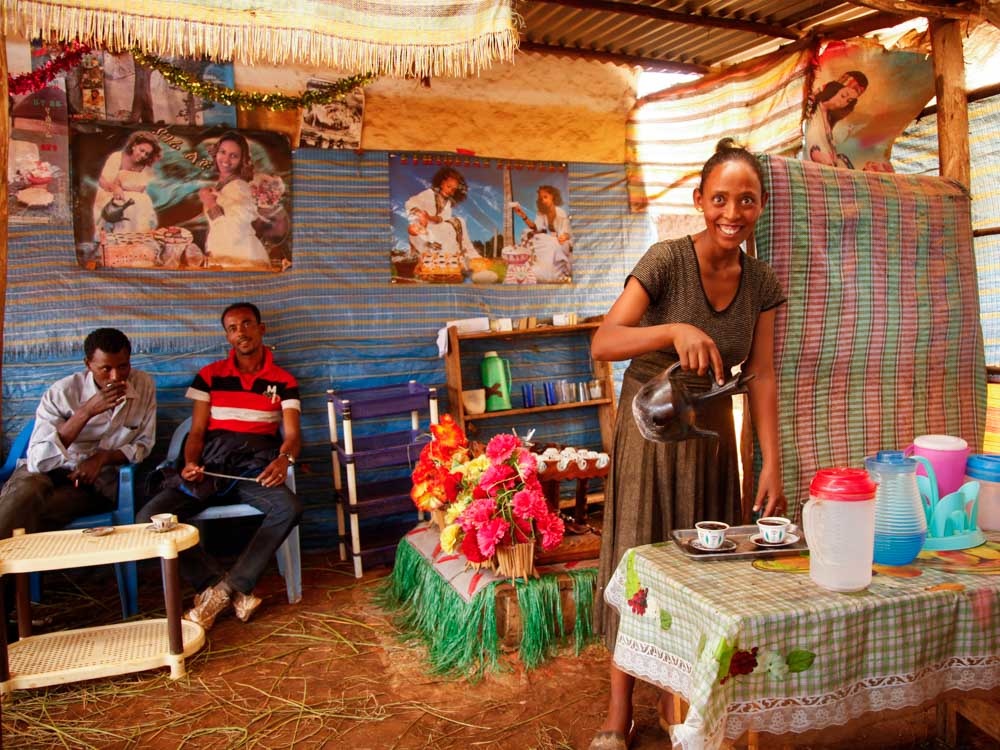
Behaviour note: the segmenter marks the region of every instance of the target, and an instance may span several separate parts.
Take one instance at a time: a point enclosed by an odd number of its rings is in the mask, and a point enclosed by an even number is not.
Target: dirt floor
[[[525,673],[513,655],[506,660],[506,671],[475,682],[427,674],[422,647],[401,642],[387,615],[373,603],[373,594],[386,569],[373,571],[358,583],[330,554],[304,555],[305,599],[298,605],[288,605],[282,581],[272,569],[259,584],[266,602],[253,621],[245,625],[228,614],[216,624],[204,649],[188,661],[188,676],[172,682],[164,670],[45,689],[19,691],[3,703],[3,746],[7,748],[355,748],[359,750],[491,748],[585,748],[601,721],[608,688],[608,653],[600,644],[589,647],[578,657],[569,647],[537,670]],[[118,599],[109,567],[46,577],[46,603],[33,609],[36,618],[48,620],[42,631],[118,620]],[[800,739],[797,746],[829,750],[936,748],[933,707],[898,717],[879,716],[847,731]],[[656,691],[646,685],[637,691],[638,750],[668,747],[666,736],[655,724]],[[163,611],[158,567],[154,562],[140,569],[140,608],[147,617]],[[984,735],[966,729],[962,747],[979,750],[997,746]]]

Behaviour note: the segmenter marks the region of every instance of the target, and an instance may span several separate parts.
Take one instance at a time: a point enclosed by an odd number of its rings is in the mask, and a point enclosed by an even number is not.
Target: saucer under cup
[[[800,540],[799,536],[795,534],[787,533],[782,541],[777,543],[766,542],[760,533],[750,535],[749,541],[755,545],[762,548],[780,548],[795,544]]]

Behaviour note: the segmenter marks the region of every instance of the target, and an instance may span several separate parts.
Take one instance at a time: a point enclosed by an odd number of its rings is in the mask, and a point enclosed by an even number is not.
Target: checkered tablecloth
[[[911,567],[878,570],[868,590],[842,595],[815,586],[802,563],[797,573],[757,569],[751,561],[702,561],[690,559],[672,542],[635,548],[626,554],[605,590],[605,599],[622,614],[614,661],[622,670],[684,696],[691,706],[685,721],[671,730],[675,747],[711,750],[749,730],[777,733],[801,732],[847,722],[868,712],[917,706],[947,690],[990,689],[1000,686],[1000,533],[977,552],[923,554]],[[782,558],[793,569],[797,559]]]

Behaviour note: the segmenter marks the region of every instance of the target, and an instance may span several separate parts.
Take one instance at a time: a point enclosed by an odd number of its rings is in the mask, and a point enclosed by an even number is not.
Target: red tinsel
[[[36,92],[42,89],[58,75],[79,65],[83,56],[90,52],[90,47],[83,43],[74,41],[67,44],[60,55],[48,61],[39,68],[31,72],[14,76],[8,75],[8,87],[10,95],[18,95]]]

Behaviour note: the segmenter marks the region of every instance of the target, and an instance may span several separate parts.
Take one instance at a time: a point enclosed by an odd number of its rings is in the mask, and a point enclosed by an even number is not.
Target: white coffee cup
[[[762,541],[772,544],[779,544],[784,542],[791,522],[788,518],[780,517],[766,517],[758,519],[757,524]]]
[[[176,515],[168,513],[161,513],[151,516],[151,520],[153,528],[158,531],[166,531],[177,525],[177,519]]]
[[[706,549],[718,549],[722,547],[725,540],[726,533],[729,528],[728,524],[722,522],[710,521],[703,521],[695,524],[698,536],[699,543]]]

